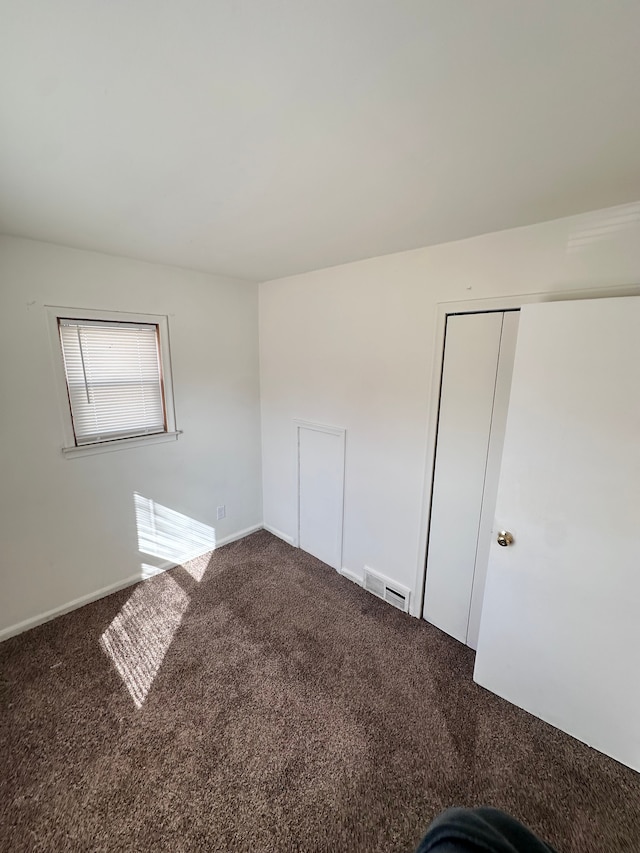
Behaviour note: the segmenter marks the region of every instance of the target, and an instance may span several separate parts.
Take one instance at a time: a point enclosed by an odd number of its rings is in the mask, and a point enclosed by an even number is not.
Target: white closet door
[[[299,547],[336,569],[341,570],[342,550],[345,431],[322,426],[298,423],[297,427],[299,476]]]
[[[486,688],[640,772],[640,680],[638,676],[640,577],[640,297],[530,305],[522,310],[496,508],[496,527],[511,531],[515,539],[509,548],[492,542],[474,678]]]
[[[466,642],[468,627],[477,547],[503,320],[503,312],[454,315],[447,320],[428,553],[424,613],[424,618],[462,642]]]
[[[477,649],[492,534],[501,460],[505,433],[520,315],[520,311],[511,311],[504,314],[497,371],[483,494],[477,544],[467,637],[467,643],[472,649]]]

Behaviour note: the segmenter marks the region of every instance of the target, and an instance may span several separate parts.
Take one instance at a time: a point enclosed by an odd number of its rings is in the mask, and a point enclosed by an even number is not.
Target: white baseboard
[[[175,568],[177,564],[169,561],[161,561],[154,563],[142,563],[141,566],[142,571],[139,580],[145,580],[156,575],[164,572],[170,569]]]
[[[275,528],[265,523],[261,526],[267,531],[291,545],[296,547],[294,537],[290,536]]]
[[[145,569],[136,574],[73,600],[65,604],[0,630],[0,642],[81,607],[130,586],[148,579],[155,575],[176,567],[175,563],[164,561],[156,565],[145,564]],[[243,538],[264,528],[261,523],[229,535],[215,543],[217,548]]]
[[[229,535],[221,539],[216,542],[216,549],[230,543],[242,539],[264,528],[264,524],[257,524]]]
[[[8,627],[0,631],[0,642],[51,620],[55,618],[134,584],[143,580],[142,574],[138,573],[101,589],[75,599],[63,605]]]
[[[338,572],[343,576],[353,582],[361,586],[362,586],[363,582],[363,577],[356,574],[348,569],[344,567]]]

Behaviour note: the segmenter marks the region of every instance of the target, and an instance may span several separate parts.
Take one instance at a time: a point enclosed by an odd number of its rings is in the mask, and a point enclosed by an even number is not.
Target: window
[[[121,315],[122,319],[112,319],[114,313],[68,311],[63,314],[61,308],[55,315],[56,330],[66,388],[67,444],[64,453],[96,452],[101,450],[177,437],[170,386],[166,376],[168,364],[167,318],[133,315]]]

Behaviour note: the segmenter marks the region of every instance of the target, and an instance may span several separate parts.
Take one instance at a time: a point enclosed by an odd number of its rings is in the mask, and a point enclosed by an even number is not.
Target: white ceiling
[[[0,0],[0,231],[155,261],[260,280],[640,199],[640,1],[631,0],[172,0]]]

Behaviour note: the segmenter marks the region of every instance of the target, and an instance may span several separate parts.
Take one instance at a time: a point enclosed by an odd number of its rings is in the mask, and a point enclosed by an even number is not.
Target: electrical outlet
[[[225,518],[226,514],[226,509],[225,505],[222,505],[217,507],[217,520],[220,520]]]

